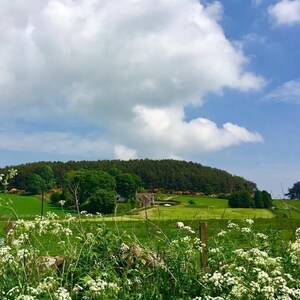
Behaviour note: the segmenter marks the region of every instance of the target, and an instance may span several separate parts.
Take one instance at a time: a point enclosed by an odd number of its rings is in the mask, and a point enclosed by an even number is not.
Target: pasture
[[[146,209],[142,208],[133,210],[130,214],[119,214],[118,211],[122,211],[122,204],[118,204],[116,211],[116,215],[105,215],[101,217],[96,216],[88,219],[83,218],[85,226],[105,222],[108,228],[114,231],[122,234],[126,232],[145,242],[159,237],[161,232],[167,235],[172,234],[176,228],[176,221],[182,221],[187,225],[192,227],[194,231],[198,230],[199,222],[204,221],[208,221],[210,237],[219,233],[227,224],[229,220],[233,220],[238,223],[245,219],[255,219],[255,225],[253,229],[263,231],[268,230],[277,231],[284,240],[289,240],[291,237],[295,228],[300,226],[300,211],[296,208],[300,206],[300,201],[284,200],[276,200],[273,202],[275,209],[271,210],[265,209],[227,208],[227,200],[204,196],[180,196],[160,195],[162,205],[150,207]],[[13,209],[19,218],[30,219],[40,215],[41,205],[41,200],[32,196],[22,196],[16,195],[0,194],[0,216],[2,231],[8,219],[13,218],[13,214],[9,206]],[[59,217],[63,219],[66,211],[61,209],[63,208],[44,202],[44,215],[48,212],[55,212]],[[171,198],[179,203],[178,205],[164,206],[163,202],[167,203]],[[192,199],[194,204],[189,204]]]
[[[32,220],[33,216],[39,214],[41,201],[34,197],[23,197],[11,195],[6,198],[2,195],[2,219],[0,226],[4,229],[10,210],[4,206],[8,203],[19,215],[29,219],[17,221],[7,237],[2,230],[0,266],[4,280],[0,281],[0,289],[7,299],[185,299],[189,300],[206,299],[219,295],[226,299],[299,299],[300,295],[299,283],[293,279],[299,274],[299,252],[294,252],[300,241],[300,232],[294,230],[300,227],[300,214],[297,208],[298,203],[281,201],[274,202],[275,208],[271,210],[259,209],[235,209],[227,208],[227,201],[215,198],[183,196],[177,198],[177,205],[165,206],[162,200],[161,205],[145,209],[136,209],[126,215],[103,216],[84,214],[76,215],[65,214],[62,209],[45,203],[45,210],[59,213],[57,219],[52,216]],[[202,220],[208,223],[207,241],[204,246],[199,239],[199,224]],[[177,229],[176,221],[183,221],[191,230]],[[45,264],[51,261],[61,262],[61,267],[47,268]],[[262,275],[268,277],[268,282],[260,280]],[[208,266],[203,268],[204,257],[204,252]],[[278,277],[278,270],[283,270],[281,278]],[[170,200],[167,196],[164,203],[169,204]],[[256,287],[249,292],[248,286]]]
[[[32,196],[22,196],[14,194],[0,194],[0,218],[4,220],[14,216],[15,214],[20,218],[30,219],[41,214],[41,200],[36,197]],[[48,212],[54,212],[57,214],[62,215],[64,214],[61,208],[50,204],[44,201],[44,215]]]

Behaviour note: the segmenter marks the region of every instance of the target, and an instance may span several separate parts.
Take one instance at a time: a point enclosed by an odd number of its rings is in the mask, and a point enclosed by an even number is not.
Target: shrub
[[[228,205],[233,208],[246,208],[251,207],[253,203],[252,202],[251,196],[248,191],[240,190],[242,191],[234,192],[229,198],[229,200]]]
[[[192,199],[191,199],[187,202],[191,205],[195,205],[197,203]]]

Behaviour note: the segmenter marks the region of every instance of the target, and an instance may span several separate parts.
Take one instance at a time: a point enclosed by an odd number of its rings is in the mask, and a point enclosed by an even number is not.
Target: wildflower
[[[263,240],[267,240],[268,238],[265,234],[259,233],[257,233],[256,236],[261,239]]]
[[[224,283],[224,278],[222,274],[219,272],[218,271],[214,272],[214,273],[209,280],[210,281],[214,284],[215,287],[220,288],[221,288],[223,283]]]
[[[222,237],[226,235],[226,231],[222,230],[217,234],[217,236]]]
[[[81,286],[77,284],[75,284],[73,290],[76,294],[77,294],[83,290],[84,288]]]
[[[245,219],[244,222],[251,226],[253,223],[254,225],[254,221],[251,219]]]
[[[114,290],[118,290],[119,288],[117,284],[115,283],[110,283],[106,281],[101,279],[102,278],[97,278],[96,280],[92,279],[88,280],[87,283],[88,286],[90,291],[93,292],[94,295],[100,295],[103,291],[107,289]]]
[[[182,238],[182,241],[186,243],[189,243],[191,240],[192,239],[188,236],[186,236]]]
[[[244,286],[241,284],[237,284],[235,285],[234,285],[232,289],[230,294],[232,295],[234,299],[245,299],[246,294],[247,296],[248,290],[245,286]]]
[[[129,251],[130,247],[129,249],[129,246],[124,243],[122,243],[120,248],[121,252],[125,253],[125,252]]]
[[[55,294],[57,300],[72,300],[70,295],[68,291],[64,288],[63,287],[59,287],[57,292]]]
[[[36,297],[28,295],[21,295],[17,297],[16,300],[33,300],[38,299]]]
[[[243,227],[242,229],[241,227],[241,232],[246,233],[250,233],[251,231],[252,230],[248,227]]]
[[[17,255],[17,259],[23,259],[28,257],[29,256],[29,252],[28,249],[20,249],[19,251],[18,249]]]
[[[239,229],[239,226],[237,224],[230,221],[229,220],[227,227],[230,229]]]
[[[57,202],[62,206],[64,206],[64,205],[66,201],[65,200],[61,200]]]

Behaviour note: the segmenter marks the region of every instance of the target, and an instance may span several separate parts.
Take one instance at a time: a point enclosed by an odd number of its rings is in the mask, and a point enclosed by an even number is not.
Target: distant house
[[[154,194],[152,193],[136,193],[136,200],[140,201],[143,207],[145,206],[154,205]]]

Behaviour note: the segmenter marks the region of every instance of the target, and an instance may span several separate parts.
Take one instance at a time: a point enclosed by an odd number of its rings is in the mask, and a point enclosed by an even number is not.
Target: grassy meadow
[[[85,214],[68,214],[60,207],[55,207],[45,203],[45,218],[34,219],[34,215],[40,215],[41,200],[35,197],[11,195],[1,195],[0,218],[0,267],[2,280],[0,282],[1,299],[35,300],[50,299],[56,300],[89,299],[93,300],[126,299],[188,300],[235,299],[300,299],[300,283],[298,279],[300,262],[300,229],[300,213],[297,201],[274,201],[274,209],[235,209],[227,208],[227,200],[209,197],[191,196],[174,197],[169,195],[160,196],[160,206],[138,209],[126,213],[122,203],[117,205],[115,216],[104,216]],[[204,221],[208,224],[207,241],[204,245],[198,237],[199,223]],[[7,236],[4,229],[9,218],[16,222]],[[179,230],[176,225],[177,220],[183,222],[188,227]],[[13,219],[12,210],[27,221]]]
[[[23,196],[15,194],[0,194],[0,219],[7,219],[14,216],[14,212],[19,218],[33,218],[36,216],[41,214],[41,201],[38,197],[32,196]],[[48,212],[54,212],[60,215],[64,214],[61,208],[50,204],[46,201],[44,201],[44,215]]]
[[[227,207],[227,200],[219,199],[214,197],[189,195],[185,196],[159,195],[160,204],[146,209],[136,209],[126,214],[121,206],[124,204],[118,204],[115,215],[95,216],[93,218],[83,219],[84,226],[105,222],[108,228],[121,234],[127,233],[145,242],[154,240],[159,237],[161,233],[168,235],[176,231],[176,221],[182,221],[187,225],[192,227],[194,231],[198,230],[199,222],[207,221],[210,237],[218,234],[222,229],[226,227],[229,220],[233,220],[238,223],[245,219],[255,219],[254,229],[262,231],[277,231],[284,240],[289,240],[291,237],[295,228],[300,226],[300,201],[290,200],[273,200],[274,209],[232,208]],[[4,229],[7,219],[15,219],[10,206],[19,218],[30,219],[40,215],[41,205],[41,201],[38,197],[30,196],[23,196],[11,194],[0,194],[1,201],[0,212],[1,231],[4,235]],[[62,219],[66,212],[62,207],[55,206],[50,204],[45,201],[44,206],[44,215],[48,212],[54,212]],[[45,239],[50,248],[52,241]],[[169,206],[170,200],[177,204]]]

